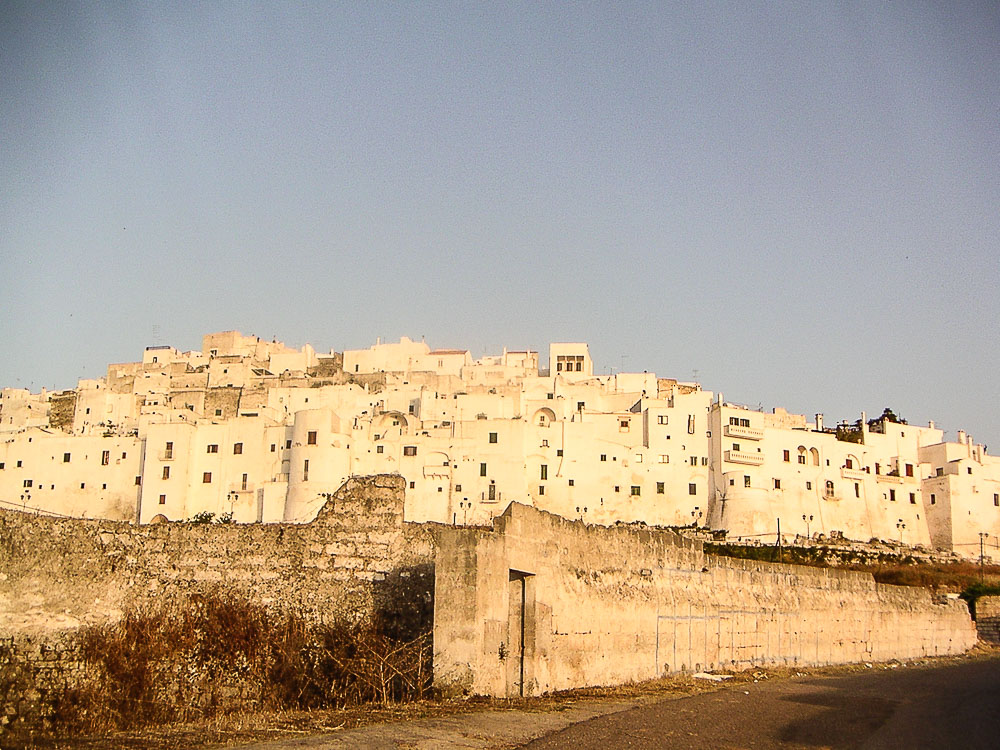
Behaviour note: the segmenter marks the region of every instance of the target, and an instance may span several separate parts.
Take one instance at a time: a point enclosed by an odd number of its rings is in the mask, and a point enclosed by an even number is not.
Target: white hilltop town
[[[147,347],[140,362],[108,365],[106,378],[80,380],[75,389],[52,392],[5,388],[0,394],[0,507],[64,516],[126,520],[143,524],[187,519],[207,513],[238,522],[308,522],[349,476],[395,473],[406,479],[405,519],[461,525],[487,524],[513,501],[592,524],[627,522],[703,528],[728,539],[772,541],[782,536],[888,542],[978,556],[982,538],[995,549],[1000,534],[1000,462],[963,432],[951,443],[934,424],[915,427],[889,413],[834,426],[777,408],[769,413],[730,403],[695,384],[643,372],[596,375],[586,343],[552,343],[543,369],[536,351],[508,351],[476,359],[463,349],[436,349],[409,339],[326,355],[230,331],[205,335],[201,351],[182,352],[170,346]]]

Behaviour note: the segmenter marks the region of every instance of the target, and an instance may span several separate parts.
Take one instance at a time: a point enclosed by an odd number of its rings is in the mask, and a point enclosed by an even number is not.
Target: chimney
[[[815,426],[816,431],[823,431],[823,421],[824,415],[821,413],[816,413],[815,416],[816,428]]]
[[[960,444],[966,444],[966,434],[964,430],[959,430],[957,433],[957,442]]]
[[[931,419],[928,423],[928,428],[930,429],[934,429],[935,427],[935,422],[932,420]]]

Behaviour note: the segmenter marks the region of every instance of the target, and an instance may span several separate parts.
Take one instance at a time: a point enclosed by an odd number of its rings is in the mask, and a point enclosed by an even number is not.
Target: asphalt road
[[[882,749],[1000,749],[1000,660],[986,660],[939,667],[877,668],[863,672],[827,677],[807,677],[734,685],[726,690],[667,701],[590,719],[521,746],[525,750],[611,750],[619,748],[700,750],[790,748],[842,750],[847,748]]]

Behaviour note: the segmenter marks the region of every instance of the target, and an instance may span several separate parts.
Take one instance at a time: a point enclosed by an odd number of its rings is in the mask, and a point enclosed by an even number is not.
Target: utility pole
[[[980,559],[981,579],[981,583],[984,583],[985,579],[984,558],[984,545],[985,539],[989,536],[988,532],[979,532],[980,542]]]
[[[779,554],[779,563],[783,562],[782,541],[781,537],[780,524],[780,517],[777,520],[777,543]]]

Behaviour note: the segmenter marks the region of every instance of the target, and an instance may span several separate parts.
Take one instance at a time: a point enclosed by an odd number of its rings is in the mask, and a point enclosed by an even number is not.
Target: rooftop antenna
[[[160,326],[157,324],[152,324],[152,345],[158,345],[160,341]]]
[[[699,369],[696,368],[692,370],[692,376],[693,380],[695,383],[699,382],[699,373],[700,373]]]

